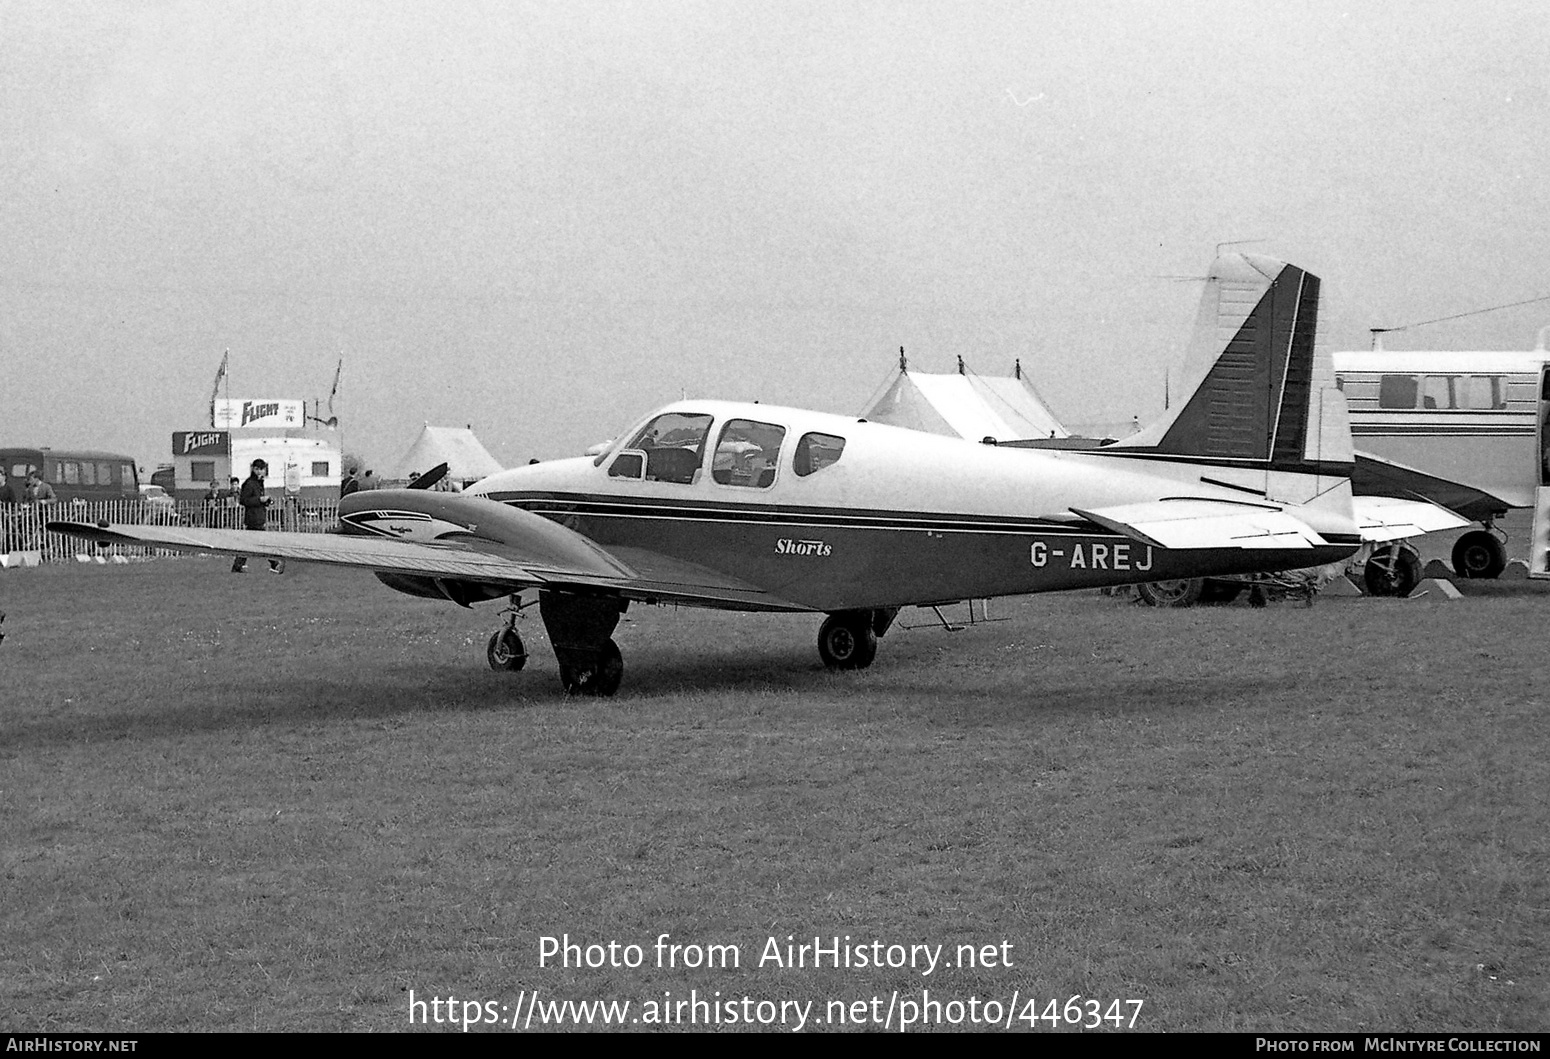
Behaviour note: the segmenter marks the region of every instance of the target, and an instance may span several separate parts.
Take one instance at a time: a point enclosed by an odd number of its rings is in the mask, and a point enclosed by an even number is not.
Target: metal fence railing
[[[243,528],[243,510],[226,499],[209,505],[202,501],[152,502],[131,500],[106,502],[73,501],[38,505],[0,505],[0,555],[20,554],[34,562],[74,561],[77,555],[135,558],[176,555],[180,553],[128,545],[97,546],[82,539],[46,531],[48,521],[63,521],[139,525],[148,524],[237,529]],[[337,526],[338,500],[294,501],[286,497],[271,505],[268,522],[271,529],[305,532],[324,532]]]

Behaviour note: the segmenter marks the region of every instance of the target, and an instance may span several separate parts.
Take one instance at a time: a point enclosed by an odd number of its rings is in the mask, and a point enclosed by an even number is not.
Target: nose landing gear
[[[516,672],[524,669],[528,656],[524,644],[515,626],[522,610],[531,603],[524,604],[519,594],[513,594],[507,607],[502,613],[505,625],[493,634],[487,644],[487,660],[491,670]]]

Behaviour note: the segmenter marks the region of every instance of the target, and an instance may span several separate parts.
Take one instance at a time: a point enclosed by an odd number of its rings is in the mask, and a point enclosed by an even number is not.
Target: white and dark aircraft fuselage
[[[714,608],[825,613],[818,646],[825,663],[840,669],[866,666],[900,607],[1006,595],[1306,567],[1342,560],[1362,543],[1463,523],[1451,515],[1403,499],[1353,503],[1351,432],[1328,362],[1313,355],[1319,280],[1292,265],[1249,255],[1227,255],[1211,271],[1187,366],[1195,385],[1185,401],[1141,433],[1115,444],[1079,450],[981,444],[801,409],[716,401],[684,401],[662,408],[597,454],[501,471],[459,494],[416,488],[359,492],[340,501],[340,534],[249,533],[210,529],[53,523],[50,528],[88,539],[356,566],[401,591],[465,605],[533,591],[567,691],[612,695],[624,668],[611,632],[630,602],[663,602]],[[514,607],[486,652],[495,668],[521,669],[528,657],[513,623]]]

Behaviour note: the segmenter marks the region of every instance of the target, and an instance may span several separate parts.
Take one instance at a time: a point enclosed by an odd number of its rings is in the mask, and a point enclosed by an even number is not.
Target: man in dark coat
[[[268,506],[271,501],[265,494],[266,461],[257,458],[250,466],[250,475],[241,485],[238,500],[244,512],[244,529],[263,532],[266,527]],[[243,573],[246,568],[246,556],[239,555],[234,558],[232,573]],[[270,570],[278,575],[284,571],[283,560],[269,559]]]
[[[341,499],[360,489],[360,483],[357,477],[357,472],[356,468],[352,467],[348,469],[346,476],[341,483]]]

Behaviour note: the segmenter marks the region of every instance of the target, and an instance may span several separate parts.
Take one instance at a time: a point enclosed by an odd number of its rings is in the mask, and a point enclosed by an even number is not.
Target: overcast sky
[[[824,3],[192,2],[0,2],[0,442],[112,448],[151,466],[168,458],[171,431],[206,426],[214,373],[229,347],[231,397],[326,398],[341,351],[344,447],[385,465],[407,448],[422,424],[470,425],[502,463],[573,454],[682,393],[858,412],[886,381],[901,344],[921,371],[950,371],[958,354],[981,374],[1007,374],[1018,357],[1059,415],[1078,424],[1159,413],[1164,369],[1180,356],[1216,243],[1242,239],[1324,277],[1323,335],[1332,348],[1367,348],[1367,331],[1550,294],[1550,18],[1538,2],[1321,2]],[[1389,347],[1530,349],[1550,309],[1547,302],[1412,331]]]

